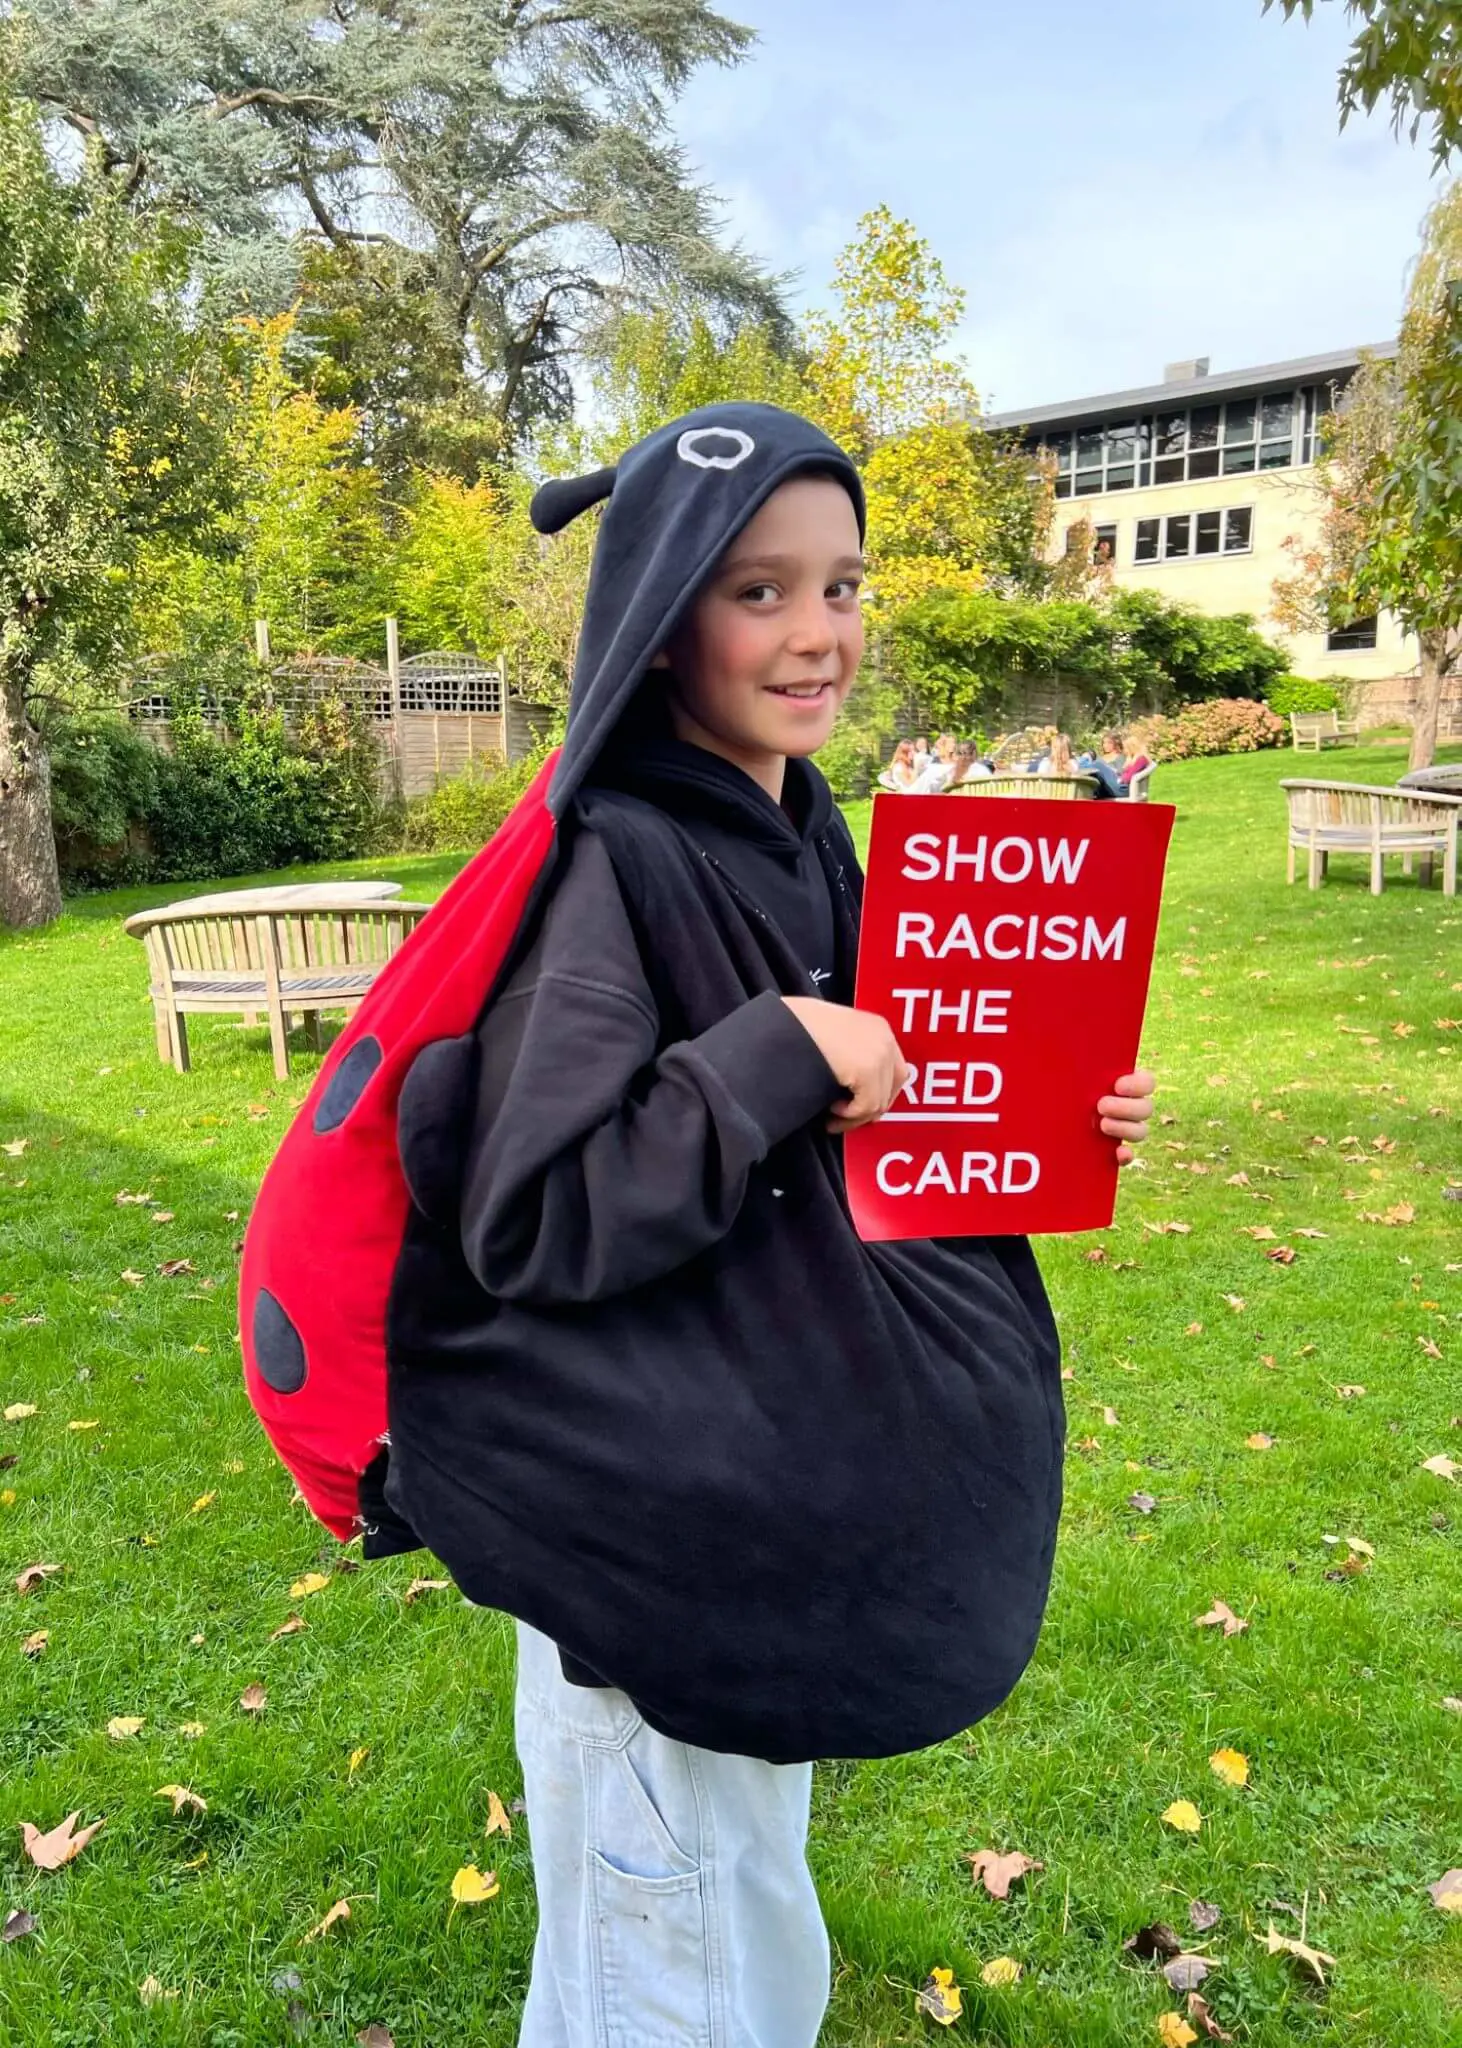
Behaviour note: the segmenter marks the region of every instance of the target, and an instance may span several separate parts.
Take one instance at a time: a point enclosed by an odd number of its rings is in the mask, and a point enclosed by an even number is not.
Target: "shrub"
[[[1107,613],[1114,628],[1126,637],[1131,652],[1163,675],[1165,700],[1186,703],[1222,698],[1261,697],[1287,669],[1286,653],[1258,631],[1250,614],[1208,615],[1144,587],[1119,591],[1110,600]]]
[[[151,809],[156,794],[158,755],[148,741],[118,717],[100,717],[88,721],[61,719],[45,734],[52,774],[52,817],[60,866],[71,877],[125,879],[145,863],[130,843]]]
[[[1251,699],[1218,699],[1186,706],[1174,715],[1134,723],[1128,730],[1128,746],[1134,751],[1139,747],[1158,760],[1169,761],[1258,750],[1282,745],[1288,737],[1287,725],[1268,706]]]
[[[547,750],[539,750],[509,764],[499,754],[482,755],[464,774],[441,781],[430,794],[413,800],[407,807],[402,843],[403,850],[418,852],[451,852],[479,849],[492,837],[543,765]]]
[[[153,873],[160,879],[196,879],[266,870],[295,863],[334,861],[368,852],[376,839],[380,813],[373,748],[343,706],[319,706],[303,721],[299,738],[291,738],[277,713],[245,713],[236,739],[225,740],[191,716],[175,721],[172,754],[158,757],[156,795],[146,820],[153,845]]]
[[[844,801],[867,797],[888,758],[907,711],[898,689],[870,675],[859,680],[843,707],[833,733],[816,755],[816,764],[828,780],[835,798]]]
[[[1294,712],[1319,712],[1341,709],[1341,692],[1330,682],[1286,674],[1278,678],[1265,692],[1269,707],[1279,716],[1285,717]]]

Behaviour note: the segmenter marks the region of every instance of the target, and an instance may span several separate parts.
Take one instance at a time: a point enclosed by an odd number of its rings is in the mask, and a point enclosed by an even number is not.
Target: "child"
[[[388,1501],[475,1599],[519,1618],[517,1726],[541,1915],[522,2048],[812,2048],[829,1994],[829,1951],[804,1854],[814,1757],[890,1755],[945,1739],[1000,1704],[1032,1654],[1047,1591],[1059,1509],[1063,1428],[1057,1335],[1029,1244],[1016,1238],[863,1246],[847,1215],[840,1137],[889,1108],[908,1073],[889,1024],[851,1006],[861,880],[850,836],[810,758],[829,736],[862,655],[862,490],[850,460],[806,421],[766,406],[724,404],[664,427],[601,476],[543,488],[534,517],[548,531],[605,495],[565,745],[552,795],[565,845],[507,972],[477,1024],[469,1066],[423,1058],[402,1096],[399,1145],[417,1201],[391,1299]],[[1138,1073],[1094,1107],[1104,1133],[1133,1143],[1145,1135],[1151,1078]]]

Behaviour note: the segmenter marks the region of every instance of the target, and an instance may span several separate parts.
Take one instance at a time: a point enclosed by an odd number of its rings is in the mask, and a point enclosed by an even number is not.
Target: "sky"
[[[1339,0],[1322,0],[1309,27],[1245,0],[881,0],[719,0],[722,12],[756,30],[760,41],[740,68],[699,73],[678,105],[675,125],[694,162],[723,202],[728,230],[774,270],[797,273],[790,295],[798,307],[823,301],[835,257],[867,209],[884,202],[925,236],[968,301],[958,340],[986,409],[1000,412],[1161,381],[1165,364],[1207,354],[1214,372],[1384,340],[1393,335],[1422,218],[1437,190],[1426,142],[1395,138],[1383,113],[1338,131],[1335,78],[1349,38]]]

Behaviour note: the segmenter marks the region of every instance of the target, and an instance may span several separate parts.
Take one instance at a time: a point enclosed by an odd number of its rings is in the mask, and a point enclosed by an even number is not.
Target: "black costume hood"
[[[530,516],[540,533],[556,533],[590,506],[607,500],[595,549],[576,661],[566,739],[550,786],[549,807],[561,817],[641,685],[646,670],[729,545],[777,488],[795,476],[820,473],[832,476],[849,492],[863,533],[866,510],[861,482],[851,459],[822,431],[796,414],[760,403],[724,403],[698,409],[657,430],[627,451],[617,464],[586,476],[544,483],[533,499]]]

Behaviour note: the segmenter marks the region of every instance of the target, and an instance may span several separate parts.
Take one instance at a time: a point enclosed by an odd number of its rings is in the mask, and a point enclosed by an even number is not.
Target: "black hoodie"
[[[1046,1596],[1059,1508],[1063,1427],[1057,1338],[1030,1247],[1019,1238],[863,1246],[848,1217],[839,1141],[824,1129],[838,1083],[782,995],[851,992],[861,883],[850,839],[814,766],[790,763],[786,811],[717,757],[662,739],[627,756],[599,719],[596,750],[564,803],[561,856],[511,969],[455,1063],[424,1066],[424,1086],[402,1097],[401,1154],[412,1188],[456,1186],[454,1202],[419,1197],[392,1295],[390,1499],[476,1600],[508,1609],[553,1637],[570,1661],[629,1693],[652,1725],[685,1742],[777,1760],[898,1753],[943,1738],[989,1712],[1011,1689],[1033,1649]],[[640,679],[618,677],[620,715]],[[829,467],[819,437],[803,466]],[[718,408],[741,424],[764,408]]]

